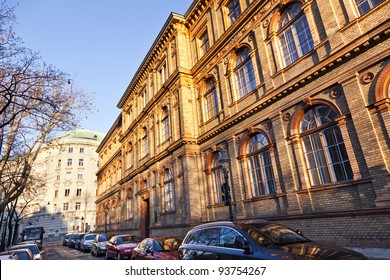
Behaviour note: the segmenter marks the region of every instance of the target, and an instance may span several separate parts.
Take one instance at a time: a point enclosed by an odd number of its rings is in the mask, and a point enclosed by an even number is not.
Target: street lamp
[[[228,169],[230,161],[230,158],[224,153],[220,153],[219,161],[222,167],[223,177],[224,175],[224,181],[221,187],[222,193],[222,198],[225,205],[229,207],[229,215],[230,221],[233,221],[233,213],[232,209],[231,200],[230,188],[228,182]]]
[[[106,204],[104,208],[105,216],[105,220],[104,233],[107,234],[107,217],[109,210],[108,206]]]

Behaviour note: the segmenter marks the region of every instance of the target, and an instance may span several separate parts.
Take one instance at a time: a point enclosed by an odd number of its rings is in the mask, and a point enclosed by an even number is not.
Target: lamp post
[[[104,233],[107,234],[107,217],[109,210],[108,206],[107,205],[104,207],[105,217],[105,222],[104,229]]]
[[[224,177],[224,181],[221,187],[222,193],[222,197],[225,205],[228,206],[229,211],[229,215],[230,221],[233,221],[233,213],[232,209],[231,200],[230,188],[228,182],[228,169],[230,161],[230,158],[224,153],[220,153],[219,161],[222,167],[223,177]]]

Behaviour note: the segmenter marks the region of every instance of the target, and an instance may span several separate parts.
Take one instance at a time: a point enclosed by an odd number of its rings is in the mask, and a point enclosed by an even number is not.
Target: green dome
[[[75,130],[68,132],[61,136],[60,137],[60,138],[65,139],[73,138],[78,139],[82,139],[95,140],[99,142],[101,142],[103,139],[105,135],[104,133],[96,132],[97,131],[85,130],[81,129],[79,130]]]

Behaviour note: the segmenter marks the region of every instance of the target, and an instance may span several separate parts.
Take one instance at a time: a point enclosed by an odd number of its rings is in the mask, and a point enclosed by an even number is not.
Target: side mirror
[[[251,253],[251,249],[249,243],[241,236],[236,236],[234,240],[235,249],[236,248],[244,250],[245,255],[246,254],[250,254]]]

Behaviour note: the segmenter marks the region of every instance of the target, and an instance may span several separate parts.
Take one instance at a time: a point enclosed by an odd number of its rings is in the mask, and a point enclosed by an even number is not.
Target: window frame
[[[212,192],[213,200],[213,204],[221,204],[223,203],[222,196],[222,192],[221,188],[224,181],[222,167],[221,163],[219,161],[220,156],[220,152],[214,152],[213,155],[211,162],[211,167],[210,171],[211,179]]]
[[[161,117],[161,141],[164,142],[170,139],[170,132],[169,115],[169,111],[167,106],[163,106],[161,112],[162,112]]]
[[[277,22],[277,42],[283,67],[285,68],[297,61],[302,57],[311,52],[314,48],[314,40],[306,14],[302,8],[302,4],[298,2],[294,2],[287,6],[281,13],[278,21]],[[300,11],[291,17],[286,14],[292,9],[299,6]],[[283,24],[282,21],[284,16],[289,17],[288,21]],[[304,35],[308,35],[306,39],[302,39]],[[297,26],[303,29],[299,32]],[[306,50],[303,49],[303,46],[308,49]],[[281,42],[283,38],[285,43]]]
[[[382,0],[378,3],[372,3],[376,0],[354,0],[354,3],[360,17],[366,14],[376,7],[383,3],[384,1]],[[364,5],[368,5],[367,10],[364,10],[359,7],[362,7]],[[359,2],[361,3],[358,3]]]
[[[233,68],[234,76],[234,82],[237,100],[238,100],[248,95],[255,90],[257,86],[257,82],[254,65],[252,59],[251,54],[251,50],[248,46],[244,46],[240,48],[235,52],[234,65],[234,70]]]
[[[268,136],[263,132],[259,131],[251,134],[246,144],[245,154],[246,158],[248,179],[249,179],[250,192],[253,198],[259,197],[277,195],[277,183],[275,174],[275,170],[274,164],[272,160],[272,144]],[[248,151],[253,138],[258,144],[257,137],[261,135],[266,140],[267,144],[254,151]],[[252,173],[254,170],[255,174]]]
[[[198,38],[198,46],[199,52],[198,50],[199,56],[200,59],[202,57],[209,51],[210,47],[210,39],[207,28],[205,28],[200,34]]]
[[[240,4],[240,0],[230,0],[225,3],[226,11],[226,15],[228,22],[229,25],[233,25],[235,23],[242,13]]]
[[[204,109],[205,121],[208,121],[212,119],[217,116],[218,116],[219,112],[219,104],[217,88],[215,78],[211,77],[207,79],[206,78],[205,82],[203,98],[204,100]],[[211,80],[213,83],[212,87],[209,87]]]
[[[172,171],[168,168],[166,168],[163,175],[163,208],[165,213],[172,212],[176,211],[175,210],[175,200],[174,187],[174,183]]]
[[[305,162],[306,170],[311,187],[317,187],[341,183],[353,181],[354,175],[345,142],[341,131],[335,119],[338,117],[338,113],[331,107],[325,104],[318,104],[307,109],[302,116],[299,123],[300,141]],[[322,124],[317,115],[319,108],[326,108],[328,112],[333,114],[333,120],[330,120],[326,123]],[[315,128],[302,128],[302,123],[306,116],[307,116],[314,111],[314,115]],[[336,177],[340,176],[334,168],[337,164],[342,166],[344,179],[340,180]],[[335,145],[328,145],[329,141],[324,132],[331,130]],[[331,155],[335,156],[334,152],[329,151],[328,147],[337,147],[335,149],[337,157],[344,160],[334,162]],[[308,149],[308,142],[305,143],[306,139],[310,141],[310,152]],[[312,177],[317,174],[316,178]]]

